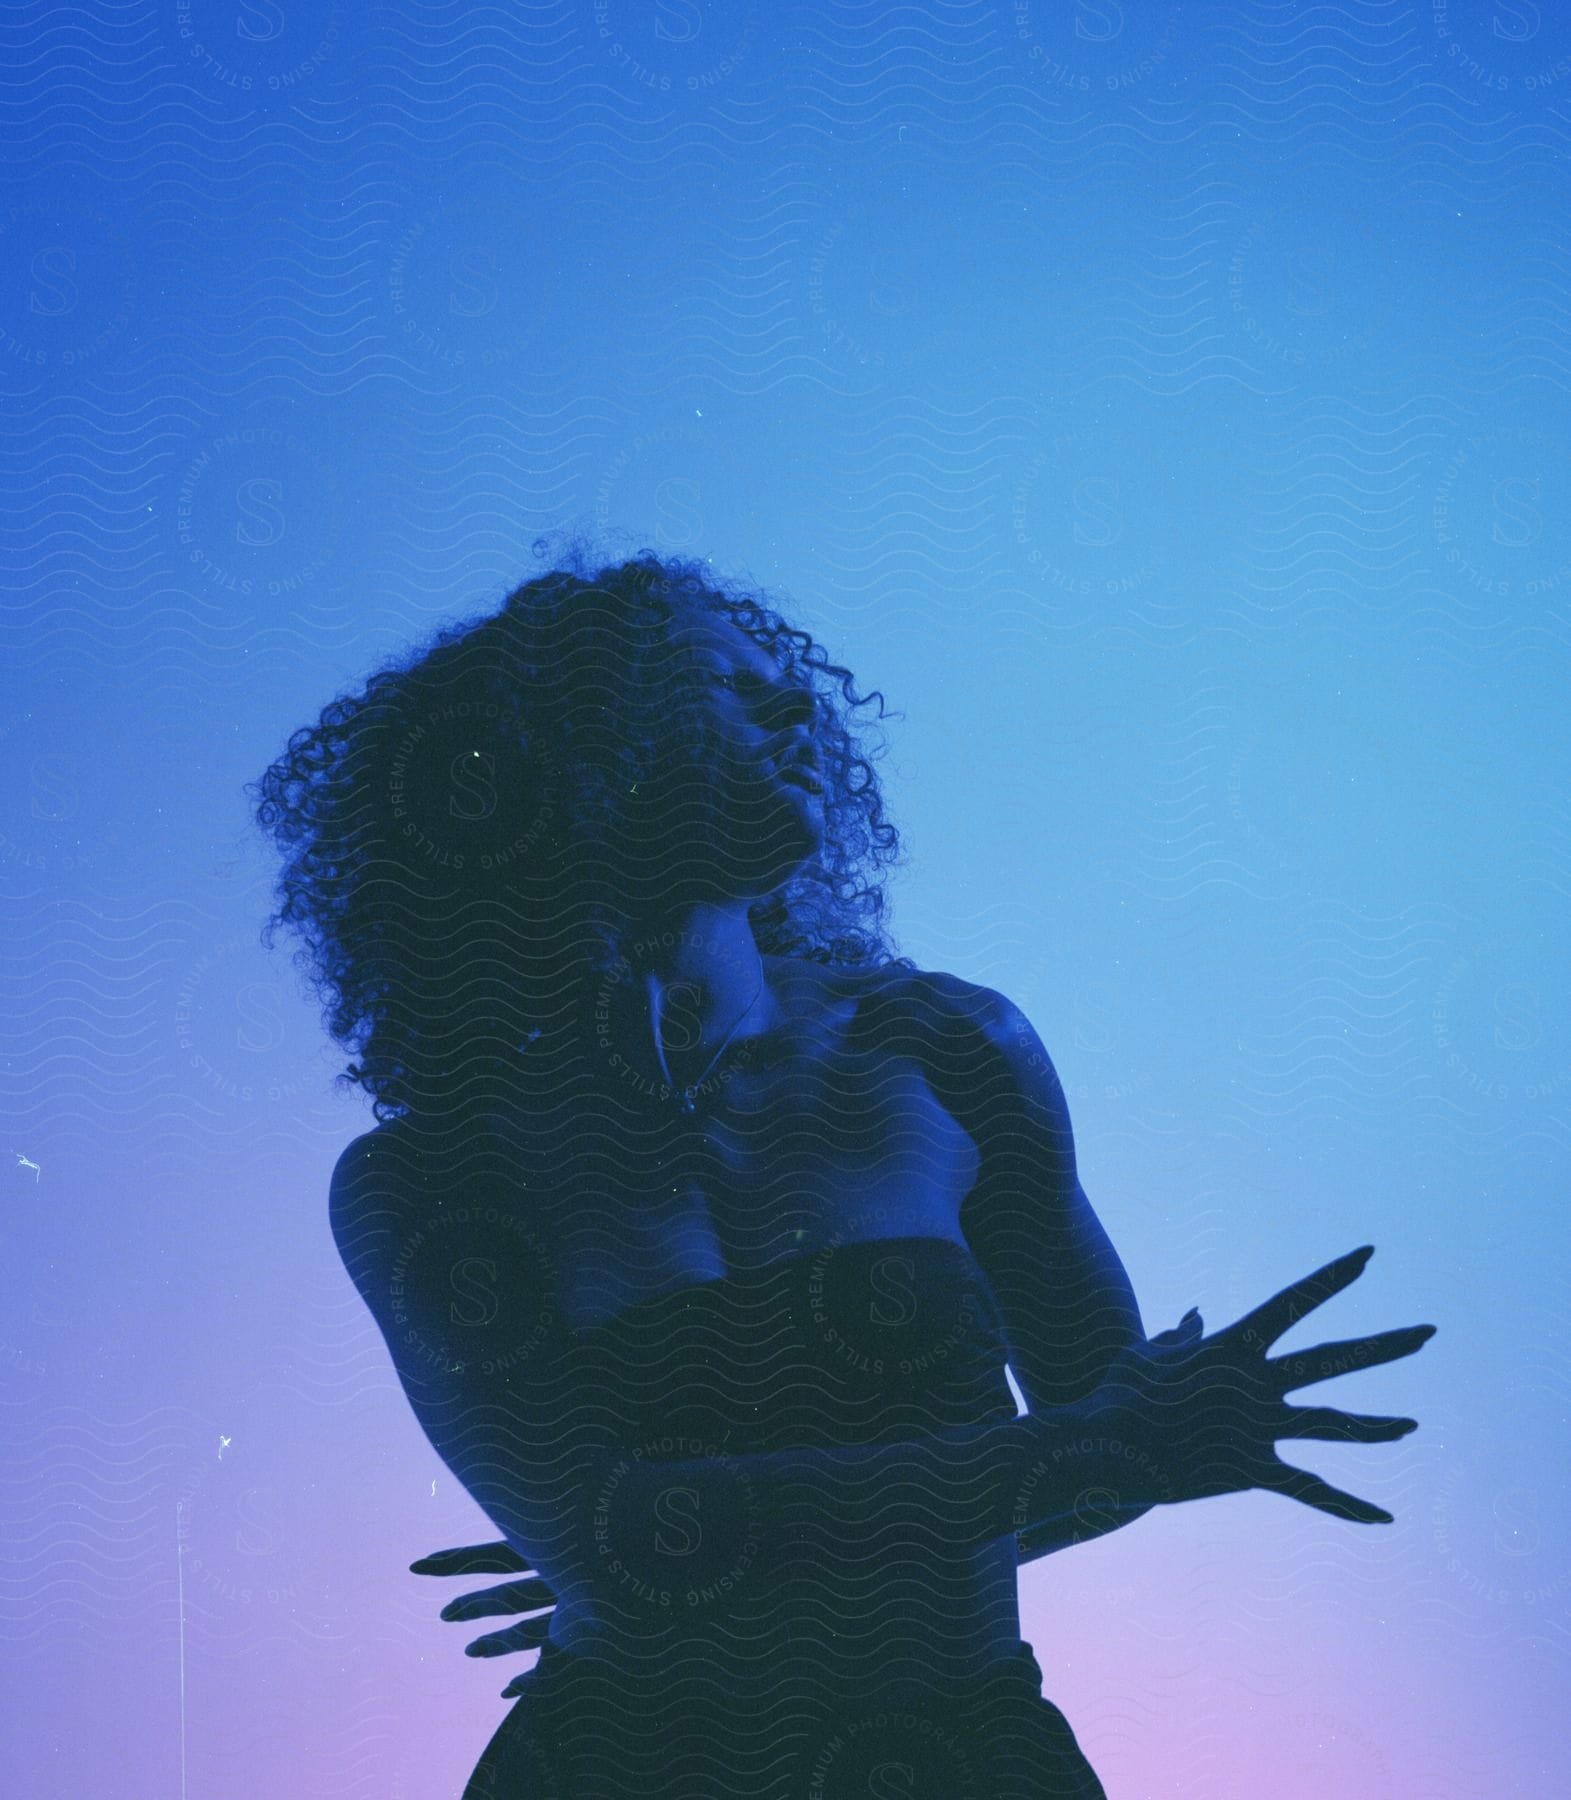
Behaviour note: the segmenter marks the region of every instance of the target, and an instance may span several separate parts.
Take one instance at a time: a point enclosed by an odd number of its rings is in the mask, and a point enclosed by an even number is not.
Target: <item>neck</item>
[[[745,1003],[763,975],[763,965],[747,914],[747,902],[737,900],[728,905],[704,902],[636,921],[623,939],[623,951],[632,967],[634,986],[647,993],[652,980],[659,990],[687,982],[711,997],[720,1011],[733,1001],[732,1014]]]
[[[658,1009],[668,1033],[678,1041],[689,1037],[694,1048],[716,1041],[738,1028],[759,1000],[768,999],[763,964],[747,914],[746,901],[726,903],[701,902],[633,922],[622,943],[632,974],[627,985],[645,1018]]]

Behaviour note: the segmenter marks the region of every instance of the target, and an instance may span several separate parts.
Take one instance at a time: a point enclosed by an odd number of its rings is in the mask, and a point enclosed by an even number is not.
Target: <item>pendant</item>
[[[684,1090],[681,1105],[681,1111],[687,1114],[696,1113],[696,1104],[693,1096],[695,1091],[691,1088]]]

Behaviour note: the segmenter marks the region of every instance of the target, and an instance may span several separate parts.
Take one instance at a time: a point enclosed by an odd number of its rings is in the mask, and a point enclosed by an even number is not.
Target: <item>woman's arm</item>
[[[1287,1402],[1287,1393],[1349,1371],[1412,1355],[1434,1334],[1432,1325],[1414,1326],[1272,1359],[1265,1353],[1288,1329],[1360,1277],[1373,1251],[1367,1246],[1322,1266],[1210,1338],[1200,1335],[1197,1315],[1178,1330],[1131,1346],[1115,1359],[1103,1384],[1089,1397],[998,1424],[945,1430],[886,1445],[796,1449],[732,1458],[719,1451],[656,1460],[631,1454],[611,1460],[596,1511],[596,1542],[602,1554],[670,1553],[660,1534],[687,1513],[697,1527],[707,1499],[720,1517],[749,1517],[785,1533],[784,1549],[859,1550],[894,1529],[907,1549],[971,1546],[1082,1514],[1205,1498],[1260,1487],[1354,1523],[1392,1522],[1388,1512],[1279,1459],[1277,1440],[1298,1439],[1370,1444],[1395,1441],[1417,1427],[1411,1418],[1363,1415]]]
[[[936,1096],[976,1145],[979,1167],[959,1213],[962,1230],[1001,1308],[1012,1371],[1030,1411],[1059,1406],[1095,1392],[1120,1353],[1147,1340],[1129,1275],[1080,1182],[1074,1136],[1065,1091],[1045,1045],[1021,1010],[997,991],[940,971],[921,971],[890,987],[888,1031],[891,1043],[905,1042],[918,1054]]]
[[[1105,1401],[1093,1399],[997,1424],[951,1428],[885,1444],[797,1447],[733,1457],[717,1447],[672,1440],[673,1455],[656,1457],[633,1452],[597,1457],[589,1480],[580,1482],[580,1506],[590,1509],[590,1534],[599,1557],[620,1557],[631,1566],[652,1563],[701,1533],[712,1520],[723,1524],[722,1541],[735,1544],[751,1525],[767,1558],[855,1554],[897,1541],[903,1554],[951,1552],[1069,1516],[1087,1491],[1130,1480],[1127,1447],[1098,1426]]]

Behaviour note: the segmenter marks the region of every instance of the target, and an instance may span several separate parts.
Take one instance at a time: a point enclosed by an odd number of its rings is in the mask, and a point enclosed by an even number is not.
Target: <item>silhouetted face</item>
[[[767,651],[726,619],[703,615],[673,627],[663,668],[670,674],[673,722],[692,715],[695,688],[711,742],[706,755],[679,761],[668,791],[682,825],[675,832],[687,854],[713,864],[721,885],[735,895],[769,893],[822,846],[824,827],[824,801],[814,734],[816,715],[811,691],[779,668]]]

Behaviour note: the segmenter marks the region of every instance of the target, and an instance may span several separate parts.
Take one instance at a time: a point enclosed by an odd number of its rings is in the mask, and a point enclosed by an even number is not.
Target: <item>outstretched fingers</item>
[[[1373,1246],[1364,1246],[1327,1264],[1290,1285],[1227,1328],[1219,1336],[1242,1341],[1253,1346],[1268,1347],[1298,1321],[1348,1286],[1362,1273],[1373,1253]]]
[[[548,1636],[551,1620],[550,1615],[542,1615],[479,1638],[466,1645],[465,1652],[466,1656],[487,1658],[540,1648]]]
[[[1360,1338],[1326,1343],[1270,1361],[1269,1366],[1279,1379],[1280,1389],[1283,1393],[1359,1369],[1377,1366],[1413,1354],[1436,1333],[1436,1326],[1425,1324],[1387,1331]]]
[[[1381,1508],[1336,1488],[1313,1473],[1279,1463],[1258,1479],[1258,1485],[1345,1520],[1361,1523],[1393,1523],[1393,1515]]]
[[[1326,1407],[1295,1407],[1290,1409],[1288,1426],[1278,1435],[1289,1438],[1337,1442],[1380,1443],[1399,1440],[1417,1428],[1417,1421],[1407,1417],[1353,1414]]]
[[[531,1612],[555,1605],[555,1593],[543,1578],[533,1576],[509,1582],[455,1599],[442,1608],[439,1616],[446,1621],[464,1621],[493,1616]]]
[[[504,1540],[484,1544],[443,1550],[418,1559],[409,1566],[412,1573],[433,1576],[466,1576],[484,1574],[526,1574],[534,1572],[529,1561]]]

